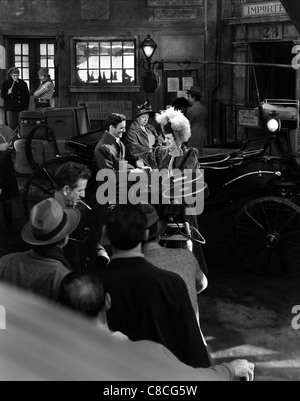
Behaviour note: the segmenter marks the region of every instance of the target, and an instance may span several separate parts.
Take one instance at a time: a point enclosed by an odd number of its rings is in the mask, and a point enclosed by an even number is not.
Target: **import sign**
[[[281,2],[270,2],[266,3],[256,3],[244,5],[243,10],[243,15],[244,17],[261,16],[269,16],[281,14],[286,14],[286,12]]]

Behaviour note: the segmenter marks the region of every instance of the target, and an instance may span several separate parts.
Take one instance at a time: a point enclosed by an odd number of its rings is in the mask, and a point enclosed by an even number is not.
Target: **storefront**
[[[143,103],[147,96],[155,110],[164,108],[193,85],[203,88],[203,101],[208,103],[210,88],[214,86],[214,66],[205,67],[196,62],[214,58],[216,45],[217,16],[218,2],[214,0],[66,0],[10,1],[0,0],[1,14],[0,44],[6,49],[5,68],[1,75],[1,84],[6,78],[6,70],[14,64],[21,69],[21,76],[28,84],[32,93],[38,85],[37,71],[41,67],[48,67],[52,78],[55,82],[55,107],[77,106],[85,102],[88,106],[93,126],[99,126],[111,111],[124,112],[131,121],[137,105]],[[140,49],[141,43],[150,34],[158,47],[149,65]],[[150,82],[151,90],[145,83],[144,74],[148,72],[148,68],[155,71],[156,82]]]
[[[251,130],[251,123],[250,118],[244,126],[241,116],[247,110],[257,106],[259,101],[266,99],[300,99],[300,73],[291,66],[294,56],[293,49],[299,42],[300,36],[280,1],[242,0],[234,0],[234,13],[229,23],[234,27],[234,61],[238,63],[251,63],[260,64],[253,67],[239,65],[234,68],[234,79],[233,102],[238,106],[236,118],[237,124],[237,138],[242,139],[256,134],[255,130]],[[256,124],[255,118],[253,119],[253,128]],[[273,64],[270,68],[264,64]]]

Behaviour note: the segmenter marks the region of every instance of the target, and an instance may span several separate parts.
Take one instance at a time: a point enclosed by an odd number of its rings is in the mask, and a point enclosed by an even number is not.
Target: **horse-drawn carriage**
[[[209,195],[205,202],[205,207],[223,207],[230,202],[244,198],[249,200],[236,215],[234,231],[237,252],[244,265],[256,273],[272,275],[291,275],[300,269],[300,209],[299,205],[300,187],[299,124],[299,102],[284,100],[266,100],[258,107],[257,112],[262,125],[261,134],[258,138],[246,141],[239,149],[207,156],[199,157],[200,166],[205,172],[205,179],[209,189]],[[54,192],[54,176],[59,166],[68,161],[73,161],[87,165],[93,173],[87,191],[93,193],[95,190],[97,167],[93,159],[93,151],[102,134],[102,130],[90,131],[88,117],[84,126],[89,129],[85,134],[78,129],[79,122],[74,121],[77,132],[70,132],[70,138],[64,141],[63,150],[68,149],[63,156],[57,140],[56,127],[49,124],[46,117],[33,127],[27,136],[24,147],[27,161],[32,171],[28,177],[23,192],[23,206],[27,215],[33,204],[46,197],[52,196]],[[52,149],[52,157],[40,164],[36,159],[37,152],[33,152],[35,141],[46,141]],[[197,218],[201,227],[201,215]],[[58,125],[58,130],[62,128]]]

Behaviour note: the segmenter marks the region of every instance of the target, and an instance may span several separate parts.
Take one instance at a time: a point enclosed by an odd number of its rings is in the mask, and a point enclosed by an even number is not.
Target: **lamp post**
[[[153,39],[152,38],[150,34],[148,34],[141,44],[141,48],[146,58],[148,65],[148,69],[150,72],[151,66],[151,61],[152,57],[156,50],[157,46],[157,45]]]

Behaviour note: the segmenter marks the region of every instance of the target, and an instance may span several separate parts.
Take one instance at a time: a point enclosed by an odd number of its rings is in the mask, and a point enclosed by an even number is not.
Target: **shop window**
[[[92,85],[94,84],[106,86],[109,85],[136,85],[136,45],[134,40],[94,40],[90,41],[82,40],[75,41],[76,71],[76,76],[75,80],[76,84]]]

